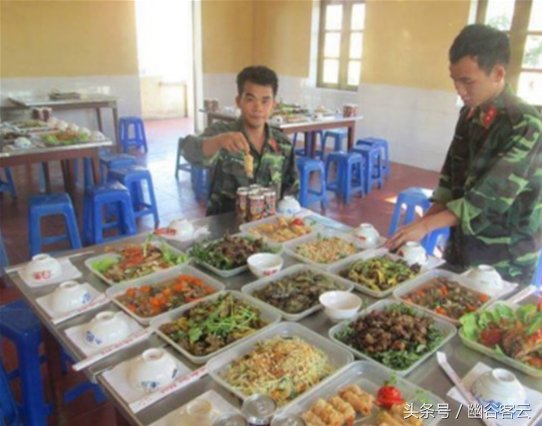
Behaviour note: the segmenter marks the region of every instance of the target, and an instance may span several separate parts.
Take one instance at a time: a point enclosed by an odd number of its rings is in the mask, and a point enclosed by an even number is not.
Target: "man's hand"
[[[430,231],[423,220],[419,220],[400,228],[386,243],[385,247],[393,251],[399,248],[407,242],[410,241],[419,241]]]
[[[208,139],[204,141],[202,150],[205,156],[213,156],[218,150],[223,149],[229,152],[235,153],[236,152],[241,152],[250,153],[250,147],[248,142],[242,132],[227,132]]]

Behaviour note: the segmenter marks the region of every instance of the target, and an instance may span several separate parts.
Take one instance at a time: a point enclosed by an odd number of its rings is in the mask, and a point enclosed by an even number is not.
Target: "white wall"
[[[8,97],[20,95],[45,96],[53,89],[64,91],[98,92],[105,93],[118,97],[118,111],[119,117],[131,115],[141,116],[140,84],[138,75],[127,75],[123,76],[90,76],[68,77],[20,78],[3,78],[0,83],[1,87],[0,100],[2,105],[9,105]],[[97,122],[95,110],[53,110],[53,115],[59,118],[93,130],[97,129]],[[111,111],[107,109],[102,109],[102,119],[106,136],[113,137],[113,121]]]
[[[316,88],[310,85],[307,79],[284,76],[280,76],[278,98],[286,102],[294,102],[314,107],[322,105],[332,109],[341,108],[344,103],[355,103],[359,105],[359,113],[365,117],[356,127],[356,137],[373,136],[385,138],[390,142],[390,153],[392,161],[431,170],[439,171],[452,138],[459,111],[457,104],[457,96],[451,92],[392,86],[368,84],[361,84],[357,92],[351,92]],[[203,74],[203,98],[217,98],[222,106],[233,105],[236,93],[235,74]]]

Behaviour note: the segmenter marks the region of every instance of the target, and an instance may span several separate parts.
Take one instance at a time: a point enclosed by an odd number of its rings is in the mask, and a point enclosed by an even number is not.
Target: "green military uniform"
[[[267,125],[265,129],[266,135],[261,153],[255,149],[245,131],[242,120],[228,123],[220,122],[212,124],[199,136],[189,136],[185,138],[181,146],[183,156],[193,165],[210,169],[211,188],[206,215],[212,215],[236,210],[235,205],[237,188],[254,184],[259,184],[263,186],[272,187],[276,190],[277,200],[286,194],[291,195],[296,195],[299,188],[299,182],[293,146],[287,137],[281,132]],[[251,179],[246,175],[244,165],[244,152],[234,153],[221,150],[211,157],[205,157],[202,152],[202,144],[205,139],[227,132],[242,132],[250,145],[250,152],[254,160],[254,175]]]
[[[514,95],[509,86],[491,103],[475,109],[463,108],[441,174],[439,185],[433,195],[433,200],[443,204],[459,219],[459,225],[453,227],[444,258],[451,264],[466,267],[473,265],[486,264],[493,265],[506,280],[527,284],[531,281],[540,251],[542,236],[542,121],[536,110]]]

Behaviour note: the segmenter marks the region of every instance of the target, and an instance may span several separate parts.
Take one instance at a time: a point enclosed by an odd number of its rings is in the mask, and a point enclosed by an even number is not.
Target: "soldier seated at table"
[[[274,107],[278,88],[278,78],[274,71],[264,66],[251,66],[242,70],[237,77],[238,94],[235,100],[241,114],[238,120],[229,123],[221,122],[212,123],[200,136],[187,136],[181,144],[182,154],[188,162],[195,166],[209,168],[210,194],[208,201],[207,215],[211,215],[228,212],[235,210],[236,191],[240,187],[257,184],[275,189],[277,200],[286,195],[296,195],[299,186],[299,182],[293,146],[289,140],[283,133],[267,124]]]

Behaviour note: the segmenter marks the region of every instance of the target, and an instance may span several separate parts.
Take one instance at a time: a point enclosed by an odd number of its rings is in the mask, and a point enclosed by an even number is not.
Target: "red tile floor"
[[[174,176],[174,168],[178,137],[193,132],[192,119],[174,119],[176,120],[150,121],[145,122],[149,149],[148,154],[136,153],[139,162],[150,169],[156,194],[161,224],[167,224],[170,220],[183,216],[189,219],[201,217],[205,215],[205,205],[195,200],[188,173],[180,172],[178,181]],[[353,226],[363,222],[372,222],[381,234],[386,234],[393,209],[396,193],[409,186],[435,187],[438,177],[438,173],[399,164],[392,162],[391,175],[381,190],[374,191],[362,198],[356,195],[350,205],[341,204],[330,192],[330,205],[326,212],[326,216]],[[27,235],[27,200],[30,195],[38,192],[37,165],[15,168],[14,176],[19,197],[13,201],[8,194],[0,194],[0,227],[11,264],[20,263],[28,259]],[[102,424],[115,424],[115,416],[112,404],[107,402],[97,406],[89,393],[64,406],[62,412],[50,417],[50,424],[76,424],[80,426]],[[51,165],[52,191],[64,191],[59,164]],[[17,289],[7,288],[0,284],[0,305],[18,298]],[[4,342],[3,360],[8,370],[16,366],[16,361],[11,347]],[[58,385],[62,390],[83,379],[83,375],[71,372]],[[83,189],[79,186],[73,198],[77,212],[81,217]],[[140,232],[153,228],[151,216],[139,220],[138,227]],[[60,226],[57,221],[51,221],[45,228],[46,233],[53,231]],[[318,211],[319,207],[316,203],[314,207]]]

